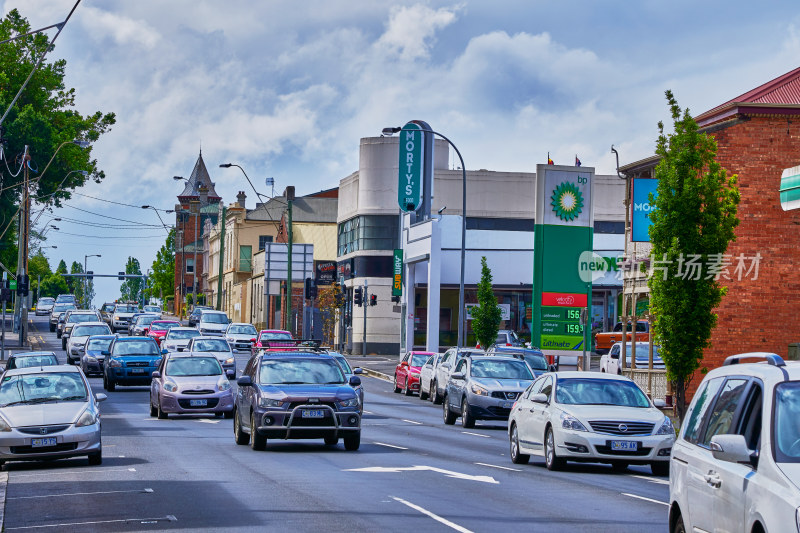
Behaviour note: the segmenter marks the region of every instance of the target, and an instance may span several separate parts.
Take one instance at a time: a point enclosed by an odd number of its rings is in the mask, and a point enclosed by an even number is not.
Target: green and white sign
[[[393,275],[392,296],[402,296],[403,280],[403,249],[394,249],[393,256]]]
[[[800,208],[800,165],[794,167],[785,169],[782,173],[780,185],[780,200],[782,209],[786,211]]]
[[[405,125],[400,133],[399,142],[399,167],[398,202],[400,209],[407,212],[413,212],[418,210],[422,202],[422,195],[424,171],[424,135],[421,127],[412,121]]]

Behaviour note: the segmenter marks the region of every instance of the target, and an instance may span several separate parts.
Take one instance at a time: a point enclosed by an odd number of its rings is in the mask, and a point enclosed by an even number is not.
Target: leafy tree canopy
[[[472,308],[472,327],[479,344],[485,350],[489,348],[496,341],[502,317],[502,312],[497,304],[497,299],[493,292],[491,271],[488,266],[486,258],[484,255],[481,259],[481,278],[478,284],[477,291],[477,296],[479,305]]]
[[[121,301],[140,301],[142,297],[143,280],[140,278],[126,278],[121,285]],[[129,257],[126,263],[125,272],[127,274],[142,274],[139,260],[133,257]]]

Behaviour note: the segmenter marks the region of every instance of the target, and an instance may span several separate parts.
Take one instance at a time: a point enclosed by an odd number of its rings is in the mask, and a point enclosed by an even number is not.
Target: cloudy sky
[[[190,174],[200,147],[219,194],[229,203],[238,190],[247,190],[250,208],[255,198],[238,169],[219,169],[219,162],[237,162],[247,170],[260,192],[269,194],[263,179],[274,176],[276,193],[293,184],[300,195],[332,187],[357,168],[359,138],[378,134],[383,127],[420,118],[447,135],[460,148],[469,169],[531,171],[550,154],[557,164],[573,164],[575,154],[599,173],[614,173],[613,144],[619,149],[622,164],[652,155],[659,120],[669,119],[663,92],[672,88],[680,104],[698,114],[800,65],[800,13],[794,0],[755,4],[741,1],[585,0],[402,1],[302,0],[83,0],[60,36],[51,57],[67,59],[67,86],[76,87],[79,112],[115,111],[118,124],[94,146],[93,153],[108,177],[102,184],[90,183],[79,193],[118,202],[171,209],[181,188],[171,177]],[[149,267],[165,234],[156,227],[123,230],[59,222],[63,234],[49,233],[58,250],[47,250],[53,266],[63,257],[69,263],[93,252],[104,257],[89,259],[92,271],[110,273],[122,270],[129,254]],[[80,221],[122,224],[106,216],[158,225],[154,211],[131,208],[76,195],[59,213]],[[36,29],[65,19],[75,0],[6,0],[3,13],[17,7]],[[97,281],[95,305],[118,296],[119,281]]]

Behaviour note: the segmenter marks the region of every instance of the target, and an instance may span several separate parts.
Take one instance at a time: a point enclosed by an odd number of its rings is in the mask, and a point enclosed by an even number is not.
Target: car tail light
[[[249,340],[254,343],[257,341],[255,340],[257,339],[253,338]]]
[[[512,346],[512,344],[510,343],[506,343],[506,346]]]

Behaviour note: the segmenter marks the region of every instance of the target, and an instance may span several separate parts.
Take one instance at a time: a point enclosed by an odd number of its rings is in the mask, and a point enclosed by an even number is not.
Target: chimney
[[[239,191],[237,195],[237,205],[242,208],[245,208],[246,195],[243,191]]]

